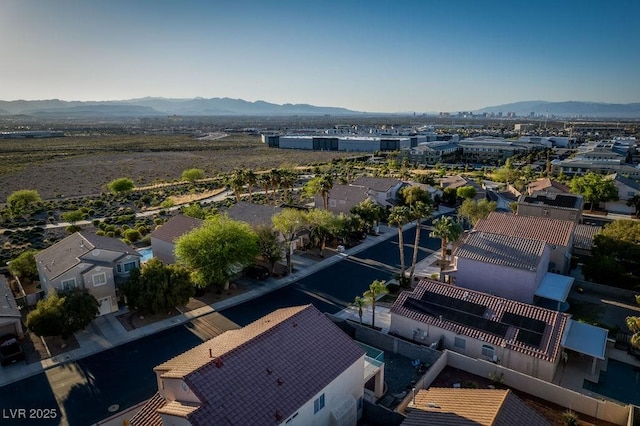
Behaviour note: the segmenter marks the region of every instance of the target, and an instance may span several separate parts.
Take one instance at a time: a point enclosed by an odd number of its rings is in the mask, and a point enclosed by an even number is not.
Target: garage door
[[[111,299],[110,297],[106,297],[98,300],[99,304],[99,315],[101,315],[108,314],[112,312],[111,303]]]
[[[0,324],[0,336],[7,334],[18,334],[16,328],[15,324],[13,322],[9,323]]]

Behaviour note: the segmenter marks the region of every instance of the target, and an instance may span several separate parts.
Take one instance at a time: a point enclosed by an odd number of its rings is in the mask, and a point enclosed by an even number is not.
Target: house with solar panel
[[[533,195],[523,194],[518,198],[517,205],[517,215],[545,217],[572,221],[576,223],[581,223],[584,204],[584,198],[580,195],[550,192],[536,193]]]
[[[377,397],[383,396],[384,364],[366,356],[366,351],[312,305],[280,309],[240,329],[228,331],[154,368],[159,390],[130,421],[131,426],[168,425],[355,425],[361,416],[366,382],[374,383]]]
[[[556,311],[485,293],[430,280],[421,280],[413,291],[403,291],[392,305],[390,333],[423,345],[440,342],[444,348],[478,359],[498,364],[502,366],[549,382],[553,380],[561,360],[566,360],[564,351],[572,351],[592,358],[591,375],[596,378],[605,359],[607,339],[607,330],[571,320],[570,315]]]

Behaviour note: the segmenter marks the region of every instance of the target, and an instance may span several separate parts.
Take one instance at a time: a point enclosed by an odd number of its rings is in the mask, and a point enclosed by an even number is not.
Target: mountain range
[[[252,102],[240,99],[224,98],[202,98],[176,99],[156,97],[113,101],[63,101],[59,99],[27,101],[23,100],[9,101],[0,101],[0,115],[23,115],[54,118],[132,117],[180,115],[185,116],[278,116],[303,115],[360,115],[373,114],[336,107],[323,107],[306,104],[276,104],[263,101]],[[504,117],[509,111],[521,117],[526,117],[530,114],[571,118],[581,117],[588,118],[640,118],[640,103],[620,104],[569,101],[565,102],[525,101],[486,107],[472,112],[477,114],[502,112]]]

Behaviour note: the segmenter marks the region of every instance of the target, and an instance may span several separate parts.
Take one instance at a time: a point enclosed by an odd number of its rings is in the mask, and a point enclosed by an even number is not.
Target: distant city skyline
[[[634,0],[538,2],[457,0],[409,1],[252,1],[84,0],[4,0],[0,1],[0,58],[0,100],[54,99],[92,101],[156,97],[178,98],[225,97],[276,103],[300,103],[370,112],[411,112],[470,111],[489,106],[527,100],[627,103],[640,102],[640,52],[635,48],[640,38],[640,28],[635,21],[640,12],[640,3]]]

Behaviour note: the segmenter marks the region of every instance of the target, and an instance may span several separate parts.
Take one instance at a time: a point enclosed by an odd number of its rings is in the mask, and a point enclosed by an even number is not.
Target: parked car
[[[21,347],[19,343],[16,335],[11,334],[0,336],[0,365],[5,366],[20,360],[25,360],[25,354]]]
[[[266,267],[259,265],[251,265],[245,269],[245,275],[253,279],[260,280],[264,280],[270,275],[268,270]]]

